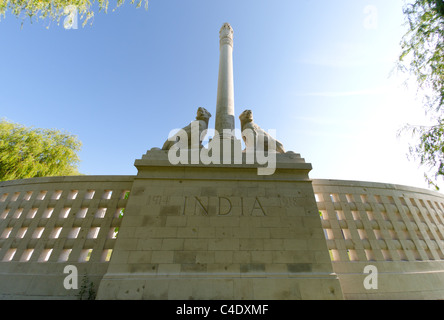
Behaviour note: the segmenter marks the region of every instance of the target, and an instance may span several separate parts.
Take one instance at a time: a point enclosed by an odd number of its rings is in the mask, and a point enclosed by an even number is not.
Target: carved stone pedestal
[[[338,279],[333,271],[317,208],[311,183],[307,176],[312,167],[295,153],[276,154],[276,172],[272,175],[257,175],[257,165],[239,164],[204,165],[170,165],[166,151],[152,150],[134,163],[139,172],[134,182],[108,269],[98,289],[98,299],[343,299]]]

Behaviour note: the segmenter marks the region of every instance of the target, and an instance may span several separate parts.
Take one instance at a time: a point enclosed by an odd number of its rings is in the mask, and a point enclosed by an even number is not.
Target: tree
[[[424,108],[435,124],[430,126],[414,126],[410,125],[406,127],[415,135],[419,136],[419,143],[415,146],[411,146],[409,152],[411,156],[418,160],[421,165],[427,168],[424,174],[427,181],[438,189],[437,182],[438,178],[444,176],[444,141],[443,137],[444,129],[443,109],[444,101],[444,0],[414,0],[406,4],[403,9],[406,19],[408,30],[404,36],[401,43],[402,52],[399,58],[399,68],[415,77],[419,88],[424,97]]]
[[[37,177],[54,176],[79,175],[77,166],[80,161],[77,153],[81,148],[81,143],[76,136],[57,130],[28,128],[22,125],[3,120],[0,120],[0,181]]]
[[[85,25],[90,19],[94,17],[94,11],[93,7],[95,0],[90,1],[88,0],[0,0],[0,18],[5,16],[6,11],[9,9],[14,16],[23,18],[27,16],[32,20],[32,18],[43,19],[47,18],[59,22],[62,17],[72,17],[71,15],[75,12],[79,15],[81,20],[83,19],[83,25]],[[98,10],[108,12],[109,0],[97,0]],[[140,7],[143,1],[145,4],[145,8],[148,9],[148,0],[131,0],[131,4],[136,3],[136,7]],[[117,0],[116,7],[118,7],[124,4],[125,0]]]

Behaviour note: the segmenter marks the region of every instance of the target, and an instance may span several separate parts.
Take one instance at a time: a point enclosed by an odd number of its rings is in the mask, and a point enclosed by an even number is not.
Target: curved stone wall
[[[344,297],[348,299],[444,299],[444,194],[427,190],[397,185],[356,181],[322,180],[312,180],[313,187],[334,271],[339,277]],[[86,281],[96,289],[107,270],[109,258],[115,243],[115,232],[121,221],[120,217],[127,204],[127,199],[133,183],[135,176],[82,176],[39,178],[0,182],[0,298],[76,298],[80,290],[68,290],[63,287],[65,265],[77,266],[80,275],[86,276]],[[366,266],[374,266],[371,273],[364,273]],[[369,276],[373,286],[367,287]]]
[[[444,195],[429,190],[389,184],[354,181],[322,180],[313,180],[313,186],[334,270],[338,274],[345,299],[385,299],[389,298],[396,299],[410,298],[415,299],[444,299]],[[377,271],[377,289],[366,289],[364,285],[365,277],[372,275],[364,273],[365,266],[375,266]]]
[[[115,230],[120,224],[119,216],[126,205],[128,193],[132,185],[133,177],[125,176],[81,176],[79,177],[51,177],[0,182],[0,298],[6,299],[15,298],[74,298],[80,290],[66,290],[63,283],[65,277],[64,268],[68,265],[77,266],[79,277],[79,285],[85,280],[88,288],[93,283],[96,291],[106,269],[115,241]]]

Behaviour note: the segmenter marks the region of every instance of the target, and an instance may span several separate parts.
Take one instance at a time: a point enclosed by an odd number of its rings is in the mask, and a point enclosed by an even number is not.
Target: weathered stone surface
[[[108,299],[139,296],[126,295],[121,291],[134,286],[152,299],[163,299],[166,293],[162,288],[168,287],[168,297],[178,299],[284,299],[314,298],[321,299],[342,299],[341,288],[331,266],[312,187],[308,175],[311,166],[292,154],[282,154],[274,175],[259,176],[253,166],[225,165],[208,167],[204,165],[171,165],[166,161],[167,155],[161,151],[151,151],[142,159],[135,162],[139,173],[134,180],[133,189],[146,191],[130,195],[127,208],[139,208],[135,211],[126,210],[121,229],[138,225],[139,232],[120,234],[113,252],[134,252],[138,254],[128,256],[129,269],[121,260],[116,265],[111,257],[109,272],[104,275],[97,298]],[[126,283],[145,282],[145,289]],[[154,223],[166,218],[165,223]],[[145,266],[155,267],[153,271]],[[146,219],[152,222],[143,224]],[[180,284],[186,284],[186,290]],[[199,291],[205,285],[205,290]]]

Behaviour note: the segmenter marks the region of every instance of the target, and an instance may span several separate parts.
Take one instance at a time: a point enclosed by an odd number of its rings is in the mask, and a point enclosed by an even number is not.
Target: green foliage
[[[122,208],[119,213],[119,214],[118,218],[122,218],[123,217],[125,212],[125,208]],[[125,193],[124,198],[124,199],[128,199],[130,194],[130,192],[129,191]],[[119,227],[115,227],[114,231],[115,235],[116,237],[119,231]]]
[[[5,15],[8,10],[17,17],[29,17],[32,22],[32,18],[41,19],[48,18],[59,23],[61,18],[69,15],[70,11],[66,9],[70,6],[74,6],[76,8],[80,18],[83,22],[83,27],[94,15],[93,4],[96,2],[100,11],[108,12],[109,0],[91,0],[93,1],[85,0],[0,0],[0,18]],[[131,0],[131,4],[136,4],[137,8],[141,6],[143,1],[145,3],[145,8],[148,9],[148,0]],[[124,4],[125,0],[116,0],[116,8]]]
[[[402,52],[399,58],[400,62],[399,67],[415,76],[420,88],[431,91],[431,93],[426,95],[428,109],[439,111],[444,102],[444,4],[443,0],[417,0],[412,3],[405,6],[403,11],[406,17],[409,30],[404,36],[401,43]]]
[[[438,124],[434,126],[407,126],[404,130],[410,130],[413,135],[419,135],[419,143],[415,146],[411,146],[409,152],[412,157],[420,162],[420,164],[429,168],[428,172],[423,173],[427,182],[438,190],[439,188],[436,182],[440,176],[444,176],[444,119],[437,119]]]
[[[81,148],[81,142],[74,136],[57,130],[28,128],[22,125],[9,122],[5,120],[0,120],[0,181],[49,176],[57,176],[78,175],[77,165],[80,161],[78,157],[77,153]]]
[[[89,278],[87,274],[85,274],[82,279],[82,281],[78,295],[77,295],[79,300],[95,300],[96,294],[94,287],[94,283],[93,282],[89,280]]]
[[[435,182],[437,178],[444,175],[443,165],[444,161],[444,147],[442,135],[443,131],[442,108],[444,104],[444,0],[414,0],[404,6],[403,11],[406,17],[408,31],[404,36],[401,43],[402,52],[399,58],[399,69],[414,76],[424,97],[425,112],[432,113],[436,125],[430,126],[410,126],[406,128],[419,137],[418,145],[410,148],[410,155],[419,160],[421,165],[428,167],[428,171],[434,175],[434,179],[430,178],[430,173],[424,173],[428,182],[438,188]]]

